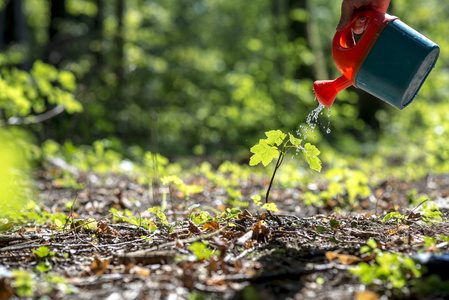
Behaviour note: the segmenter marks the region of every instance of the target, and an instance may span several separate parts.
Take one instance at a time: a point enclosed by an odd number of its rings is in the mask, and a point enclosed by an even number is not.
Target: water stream
[[[306,124],[304,125],[300,125],[299,129],[296,132],[298,136],[304,140],[306,140],[311,134],[315,132],[315,128],[319,125],[318,119],[319,115],[323,115],[323,109],[326,107],[320,103],[318,107],[317,107],[308,114],[306,120]],[[327,134],[331,134],[330,123],[330,107],[328,110],[328,121],[327,126],[323,126]],[[313,136],[314,139],[317,136]]]

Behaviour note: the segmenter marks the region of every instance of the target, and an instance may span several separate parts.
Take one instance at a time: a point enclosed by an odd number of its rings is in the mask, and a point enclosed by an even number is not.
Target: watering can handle
[[[397,19],[398,18],[373,10],[369,10],[365,11],[362,11],[354,15],[350,24],[342,30],[335,33],[332,44],[332,52],[334,63],[342,74],[355,85],[356,76],[359,68],[383,29],[390,21]],[[359,17],[365,17],[369,20],[366,29],[357,43],[355,43],[352,30],[356,21]]]

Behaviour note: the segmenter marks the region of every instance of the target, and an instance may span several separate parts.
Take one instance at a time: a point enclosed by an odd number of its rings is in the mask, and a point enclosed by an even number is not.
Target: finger
[[[354,7],[350,1],[343,1],[341,8],[341,17],[338,25],[337,26],[336,30],[339,31],[343,30],[345,28],[350,25],[351,18],[354,10]]]
[[[363,33],[367,26],[367,18],[363,16],[362,16],[358,18],[357,19],[354,25],[353,29],[354,33],[359,34]]]

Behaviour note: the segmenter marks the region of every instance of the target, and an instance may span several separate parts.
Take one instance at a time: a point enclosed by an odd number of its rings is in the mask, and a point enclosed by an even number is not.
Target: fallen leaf
[[[399,226],[398,227],[398,231],[402,231],[407,229],[410,227],[407,225],[401,225]]]
[[[340,261],[343,265],[348,265],[353,264],[360,261],[360,260],[357,256],[346,254],[341,254],[330,251],[329,251],[325,253],[326,258],[330,261],[332,261],[335,259],[339,259]]]
[[[370,291],[359,291],[361,292],[356,292],[355,299],[356,300],[376,300],[380,299],[379,295],[377,293]]]
[[[103,220],[97,222],[97,225],[96,234],[100,234],[98,235],[104,234],[117,236],[119,235],[117,230],[108,225],[108,221],[107,219],[103,219]]]
[[[211,221],[206,223],[202,226],[203,231],[204,230],[209,230],[213,231],[219,229],[219,223],[215,221]]]
[[[190,220],[189,221],[189,228],[190,232],[195,233],[202,233],[201,229],[197,226]]]
[[[397,233],[396,231],[392,229],[388,229],[387,232],[389,235],[393,235]]]
[[[128,270],[129,274],[134,275],[138,275],[143,278],[149,277],[151,272],[150,271],[149,269],[136,265],[135,265]]]
[[[106,273],[108,271],[108,267],[110,263],[110,260],[108,260],[102,261],[95,253],[94,258],[94,260],[89,267],[89,270],[87,270],[80,276],[83,277],[90,275],[94,275],[99,276]]]

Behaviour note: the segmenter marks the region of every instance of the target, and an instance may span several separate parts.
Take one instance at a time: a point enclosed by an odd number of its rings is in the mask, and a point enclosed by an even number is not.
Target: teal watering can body
[[[334,62],[343,76],[333,81],[315,81],[314,86],[314,91],[321,104],[330,107],[339,91],[353,85],[398,108],[402,109],[411,103],[438,59],[439,46],[395,17],[374,11],[363,11],[354,16],[352,24],[343,30],[335,34],[332,47]],[[356,44],[353,36],[352,27],[356,19],[361,16],[366,17],[369,21],[367,28]]]

